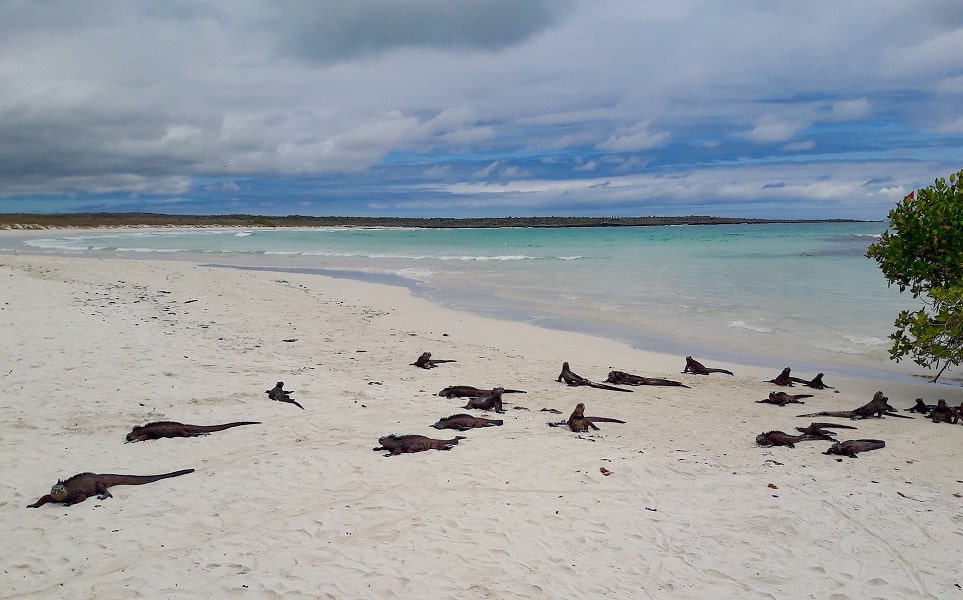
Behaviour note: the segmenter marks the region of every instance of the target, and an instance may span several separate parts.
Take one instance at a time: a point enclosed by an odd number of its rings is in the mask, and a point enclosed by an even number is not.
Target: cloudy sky
[[[0,4],[0,212],[148,211],[170,213],[443,216],[704,214],[755,217],[881,218],[904,194],[963,168],[963,3],[958,0],[847,1],[687,0],[295,0],[134,1],[2,0]]]

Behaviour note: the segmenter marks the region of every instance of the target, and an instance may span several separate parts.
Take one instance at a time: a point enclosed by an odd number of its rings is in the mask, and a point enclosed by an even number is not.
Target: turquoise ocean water
[[[305,271],[406,285],[419,295],[453,308],[555,328],[586,332],[624,341],[641,348],[710,360],[735,360],[778,370],[787,365],[801,376],[830,373],[901,379],[930,373],[907,361],[897,364],[888,359],[889,335],[898,310],[917,307],[917,301],[888,287],[874,261],[864,257],[868,245],[885,229],[885,223],[787,224],[581,228],[422,229],[378,228],[108,230],[94,233],[47,231],[28,236],[2,251],[198,260],[206,264],[250,268]]]

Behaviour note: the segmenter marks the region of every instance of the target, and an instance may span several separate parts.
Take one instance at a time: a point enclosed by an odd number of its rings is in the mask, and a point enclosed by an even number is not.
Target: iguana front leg
[[[97,482],[96,486],[96,490],[98,499],[103,500],[107,498],[112,497],[112,495],[106,487],[102,482]]]

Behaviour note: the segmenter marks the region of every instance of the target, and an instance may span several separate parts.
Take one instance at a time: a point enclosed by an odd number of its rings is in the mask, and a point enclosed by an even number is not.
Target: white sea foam
[[[252,232],[248,231],[240,231],[236,233],[233,235],[236,237],[246,237],[252,235]]]
[[[846,335],[842,337],[854,344],[865,346],[879,346],[887,344],[887,340],[878,337],[870,336],[863,337]]]
[[[129,248],[116,248],[115,251],[118,252],[145,253],[170,253],[185,252],[185,250],[179,249],[160,249],[154,248],[134,247]]]
[[[34,247],[45,250],[56,251],[69,252],[73,253],[78,252],[84,252],[94,250],[103,250],[104,248],[93,247],[89,246],[82,246],[63,244],[65,245],[35,245]]]
[[[850,343],[848,344],[842,342],[828,343],[816,343],[813,347],[823,350],[839,354],[854,355],[863,355],[872,352],[871,348],[887,345],[887,340],[872,336],[863,336],[843,335],[842,338]]]
[[[77,247],[71,246],[72,243],[76,243],[81,238],[73,237],[65,237],[61,238],[46,238],[30,240],[25,240],[22,244],[32,247],[50,249],[77,249]],[[86,245],[82,248],[86,249]]]
[[[504,261],[527,260],[537,260],[538,257],[523,255],[442,255],[387,253],[375,253],[328,251],[305,251],[301,252],[275,251],[265,251],[264,254],[294,254],[304,256],[311,256],[341,258],[362,258],[396,260],[409,260],[418,261],[429,260],[452,261]]]
[[[412,279],[418,281],[429,281],[434,272],[428,270],[419,270],[408,268],[404,268],[396,271],[396,274],[407,279]]]
[[[438,256],[437,259],[442,260],[465,261],[503,261],[526,260],[534,260],[538,258],[536,257],[524,255],[506,255],[484,256],[462,255],[464,256]]]
[[[334,252],[312,251],[304,251],[302,252],[290,252],[290,254],[296,254],[302,256],[333,257],[341,258],[362,257],[367,256],[371,258],[400,258],[402,257],[379,256],[370,256],[357,252]]]
[[[818,344],[812,344],[815,348],[839,354],[856,355],[864,354],[865,352],[853,347],[840,344]]]
[[[774,331],[772,329],[754,325],[748,324],[743,321],[739,320],[740,321],[732,321],[728,323],[728,327],[740,328],[759,333],[771,333]]]

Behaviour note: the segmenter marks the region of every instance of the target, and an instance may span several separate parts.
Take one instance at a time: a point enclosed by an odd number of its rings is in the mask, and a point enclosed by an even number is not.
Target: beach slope
[[[767,369],[715,363],[736,373],[701,376],[681,373],[686,357],[648,353],[609,340],[454,312],[412,296],[407,289],[313,275],[220,269],[185,262],[0,255],[0,443],[0,516],[5,562],[0,582],[4,598],[354,598],[944,598],[960,596],[959,552],[963,545],[963,478],[958,472],[963,427],[923,419],[802,419],[796,414],[856,408],[881,389],[903,416],[916,397],[960,405],[960,388],[844,379],[824,378],[839,391],[793,388],[790,393],[812,393],[803,406],[762,404],[783,364]],[[195,468],[194,473],[142,485],[113,487],[111,498],[27,508],[61,479],[83,471],[145,475]],[[791,433],[814,420],[853,425],[836,437],[882,439],[887,446],[852,458],[823,455],[830,442],[805,440],[794,447],[758,447],[754,436],[774,428]],[[203,436],[124,443],[130,428],[158,419],[205,425],[241,421],[261,422]],[[680,381],[685,387],[640,386],[623,393],[556,382],[564,360],[579,375],[600,383],[611,369]],[[528,392],[504,395],[504,415],[464,408],[466,399],[438,397],[437,392],[450,385],[503,386]],[[449,450],[385,456],[378,439],[392,433],[463,439]],[[432,429],[438,419],[462,412],[504,420],[504,425],[461,431]],[[580,401],[589,415],[617,418],[583,434],[546,424],[565,420]],[[280,380],[304,408],[270,400],[265,392]],[[423,351],[450,362],[426,370],[411,365]]]

